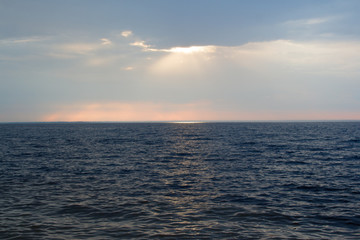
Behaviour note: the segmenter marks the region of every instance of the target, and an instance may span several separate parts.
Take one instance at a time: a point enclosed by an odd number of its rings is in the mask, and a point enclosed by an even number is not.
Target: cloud
[[[63,45],[63,50],[79,54],[85,54],[103,49],[106,47],[108,47],[113,44],[112,41],[107,38],[101,38],[100,41],[102,42],[98,43],[72,43]]]
[[[125,37],[126,38],[131,37],[129,36],[133,35],[132,31],[128,30],[121,32],[121,36]]]
[[[63,59],[69,59],[79,57],[88,57],[95,58],[99,59],[99,52],[102,50],[109,49],[107,48],[112,47],[113,43],[110,39],[106,38],[102,38],[101,37],[100,42],[72,42],[60,44],[53,44],[50,49],[48,49],[47,55],[51,57]],[[97,60],[89,59],[94,62]],[[106,57],[102,56],[100,57],[103,59]]]
[[[180,72],[193,72],[195,66],[201,68],[205,71],[222,68],[229,64],[241,67],[255,71],[266,71],[275,72],[281,70],[296,71],[317,72],[328,73],[341,72],[345,73],[351,71],[359,72],[360,66],[360,56],[357,54],[360,49],[360,42],[332,42],[318,41],[300,42],[288,40],[278,40],[266,42],[253,42],[238,46],[202,46],[176,47],[168,49],[157,49],[157,51],[169,53],[161,57],[149,68],[157,73],[169,73],[177,74]],[[209,69],[209,62],[211,64]]]
[[[278,40],[263,42],[251,42],[237,46],[200,45],[196,46],[176,46],[168,48],[158,48],[141,40],[133,42],[113,41],[108,38],[101,38],[100,41],[78,42],[70,41],[66,43],[55,39],[51,42],[41,45],[35,50],[25,46],[15,54],[10,55],[13,50],[5,48],[0,57],[2,59],[30,59],[24,55],[28,52],[34,55],[36,50],[36,57],[40,56],[57,58],[66,61],[73,59],[78,59],[89,66],[118,66],[123,69],[129,66],[136,67],[136,69],[148,69],[149,73],[171,75],[198,74],[204,72],[211,72],[226,69],[230,66],[236,66],[254,71],[273,72],[281,70],[326,73],[330,74],[335,72],[350,73],[358,72],[360,68],[360,58],[357,54],[360,50],[360,42],[356,41],[306,41]],[[34,37],[30,38],[0,40],[4,44],[17,44],[43,41],[47,38]],[[314,18],[301,21],[307,24],[316,24],[326,22],[330,18]],[[129,48],[128,45],[140,48],[143,53],[138,52],[137,48]],[[234,74],[242,74],[236,72]]]
[[[348,109],[349,113],[342,114],[350,118],[360,102],[356,89],[360,87],[358,80],[360,76],[360,41],[303,41],[281,40],[262,42],[251,42],[237,46],[200,45],[196,46],[175,46],[167,48],[158,48],[143,41],[135,41],[113,38],[106,38],[95,41],[46,44],[41,50],[60,55],[45,69],[42,62],[34,62],[29,78],[39,86],[45,86],[50,79],[56,79],[58,86],[63,86],[63,93],[57,92],[52,93],[52,98],[66,101],[93,100],[93,104],[79,104],[77,109],[69,107],[54,107],[55,111],[46,115],[43,119],[54,120],[84,120],[99,121],[112,120],[117,121],[148,120],[225,120],[280,119],[299,119],[303,116],[307,116],[311,119],[318,118],[316,111],[330,118],[341,118],[340,109]],[[187,102],[210,101],[214,104],[188,107]],[[147,114],[141,113],[142,109],[153,110]],[[9,83],[4,89],[14,89]],[[36,89],[28,84],[27,89]],[[165,111],[166,106],[174,111]],[[123,117],[127,111],[130,117]],[[333,114],[329,111],[324,110],[334,109]],[[99,98],[104,102],[98,103]],[[50,95],[44,91],[43,95]],[[141,103],[130,102],[136,100]]]
[[[124,70],[129,71],[134,70],[134,67],[130,66],[126,66],[128,67],[123,68]]]
[[[116,62],[116,58],[111,56],[103,56],[105,57],[97,56],[92,56],[85,59],[85,66],[95,67],[100,66],[106,66],[115,62]]]
[[[343,17],[339,15],[335,15],[333,16],[320,17],[314,18],[310,18],[290,20],[280,24],[280,27],[283,28],[286,38],[302,40],[316,39],[318,40],[321,39],[331,39],[336,40],[334,39],[342,37],[336,33],[341,25],[341,21]]]
[[[50,37],[46,37],[34,36],[36,37],[19,38],[1,39],[0,40],[0,45],[5,44],[5,45],[20,44],[32,43],[36,42],[40,42],[45,41],[50,39]]]
[[[323,72],[325,71],[329,73],[340,71],[346,71],[350,70],[355,71],[359,70],[360,57],[357,53],[360,49],[360,42],[343,42],[315,41],[301,42],[286,40],[278,40],[267,42],[249,43],[238,48],[236,50],[237,59],[248,66],[253,65],[258,66],[265,63],[269,64],[269,66],[277,65],[278,67],[285,66],[294,70],[302,70],[314,72]],[[243,58],[248,60],[245,62]]]
[[[102,43],[100,44],[105,45],[111,45],[112,43],[109,39],[105,38],[103,38],[101,39]]]
[[[324,17],[322,18],[316,18],[300,19],[287,21],[284,23],[285,25],[294,26],[303,26],[316,25],[326,23],[331,21],[335,18],[333,17]]]
[[[263,114],[264,119],[274,119],[277,115],[283,119],[299,119],[304,115],[304,119],[321,119],[320,113],[333,119],[343,118],[338,114],[341,109],[356,109],[356,105],[360,103],[359,95],[354,89],[359,88],[360,84],[357,80],[360,76],[360,56],[356,53],[360,52],[360,42],[346,42],[314,41],[302,42],[287,40],[279,40],[266,42],[253,42],[238,46],[203,46],[203,50],[208,48],[212,51],[195,51],[190,54],[186,54],[182,51],[164,52],[150,63],[148,76],[155,84],[167,86],[163,89],[179,89],[172,93],[173,97],[177,96],[181,99],[181,92],[186,97],[210,99],[215,102],[224,102],[223,108],[244,113],[245,115],[254,116],[246,113],[252,110]],[[288,115],[278,113],[279,109],[288,111]],[[334,109],[333,117],[330,111],[326,113],[325,109]],[[244,119],[243,115],[239,114],[237,119]],[[344,117],[350,117],[344,113]],[[320,112],[317,116],[316,111]]]
[[[231,65],[235,65],[256,71],[256,68],[263,70],[274,68],[312,72],[342,72],[346,71],[355,72],[359,69],[359,57],[357,53],[360,49],[360,43],[356,41],[305,41],[279,40],[263,42],[250,42],[242,45],[236,46],[200,45],[196,46],[176,46],[168,48],[158,48],[144,41],[140,40],[128,43],[114,40],[114,42],[108,38],[101,38],[99,42],[70,42],[61,44],[45,45],[41,50],[46,51],[45,55],[57,58],[68,59],[78,58],[90,63],[89,65],[101,65],[116,64],[123,68],[127,66],[137,66],[137,69],[146,68],[153,73],[179,74],[180,73],[189,74],[193,73],[197,74],[202,71],[210,71],[226,68]],[[311,24],[327,21],[324,19],[309,19],[305,21]],[[130,48],[129,45],[140,48],[143,53],[138,52],[137,48]],[[4,53],[2,58],[6,57]]]
[[[195,75],[203,73],[206,69],[210,70],[209,65],[212,61],[218,47],[214,46],[191,46],[189,47],[176,47],[168,49],[155,49],[154,51],[160,52],[164,52],[166,55],[163,56],[150,66],[150,72],[157,74],[164,75],[182,75],[186,74]]]
[[[97,44],[87,43],[72,43],[68,44],[65,44],[61,46],[60,46],[59,50],[63,52],[71,54],[75,54],[82,55],[87,54],[96,50],[97,48],[98,50],[98,46]]]
[[[152,52],[158,52],[177,53],[186,54],[199,53],[214,52],[216,48],[216,46],[198,46],[178,47],[174,47],[166,49],[167,48],[157,48],[153,47],[150,45],[145,43],[145,41],[137,41],[129,44],[132,46],[136,46],[141,48],[145,51]]]
[[[44,36],[33,36],[29,37],[19,38],[14,38],[0,39],[0,60],[9,61],[14,62],[12,63],[18,62],[35,61],[41,59],[45,55],[48,50],[51,43],[52,37]]]
[[[191,54],[194,53],[210,53],[215,52],[216,48],[216,46],[190,46],[188,47],[176,47],[168,49],[159,49],[158,51],[168,52],[175,53]]]
[[[152,51],[150,47],[152,46],[147,44],[146,45],[145,41],[137,41],[129,44],[132,46],[134,46],[139,47],[146,51]]]

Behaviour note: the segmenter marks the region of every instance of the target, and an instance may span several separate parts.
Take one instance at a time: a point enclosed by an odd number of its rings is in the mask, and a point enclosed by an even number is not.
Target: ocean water
[[[308,122],[304,123],[209,123],[187,124],[163,123],[56,123],[0,124],[0,239],[360,239],[360,122]]]

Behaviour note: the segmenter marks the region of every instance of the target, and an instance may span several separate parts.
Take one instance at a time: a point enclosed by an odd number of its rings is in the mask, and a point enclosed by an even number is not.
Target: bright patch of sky
[[[360,1],[343,0],[311,1],[222,1],[218,0],[178,1],[159,0],[149,1],[132,0],[126,1],[90,1],[2,0],[0,6],[0,121],[158,121],[229,120],[311,120],[360,119],[360,53]]]

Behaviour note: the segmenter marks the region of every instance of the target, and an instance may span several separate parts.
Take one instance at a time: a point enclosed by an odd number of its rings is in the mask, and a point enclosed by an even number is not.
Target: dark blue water
[[[104,123],[0,124],[0,239],[198,239],[360,239],[360,122],[324,123],[212,123],[190,124],[158,123]]]

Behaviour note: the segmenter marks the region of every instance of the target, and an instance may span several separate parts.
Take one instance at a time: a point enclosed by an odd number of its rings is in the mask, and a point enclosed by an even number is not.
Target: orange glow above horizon
[[[113,103],[99,103],[85,104],[73,107],[69,106],[62,107],[62,109],[53,113],[48,114],[41,118],[42,121],[179,121],[196,120],[201,119],[204,115],[213,118],[215,117],[213,112],[204,109],[205,103],[175,104],[163,104],[142,102],[140,103],[123,103],[115,102]]]
[[[291,113],[287,112],[251,111],[243,111],[235,112],[216,110],[208,103],[202,102],[183,104],[158,103],[144,102],[128,103],[118,102],[113,102],[109,103],[93,103],[59,107],[59,110],[44,115],[38,120],[47,122],[58,121],[161,121],[185,123],[190,122],[217,121],[256,121],[267,120],[271,121],[294,120],[360,120],[360,113],[352,112],[303,112],[295,111]]]

